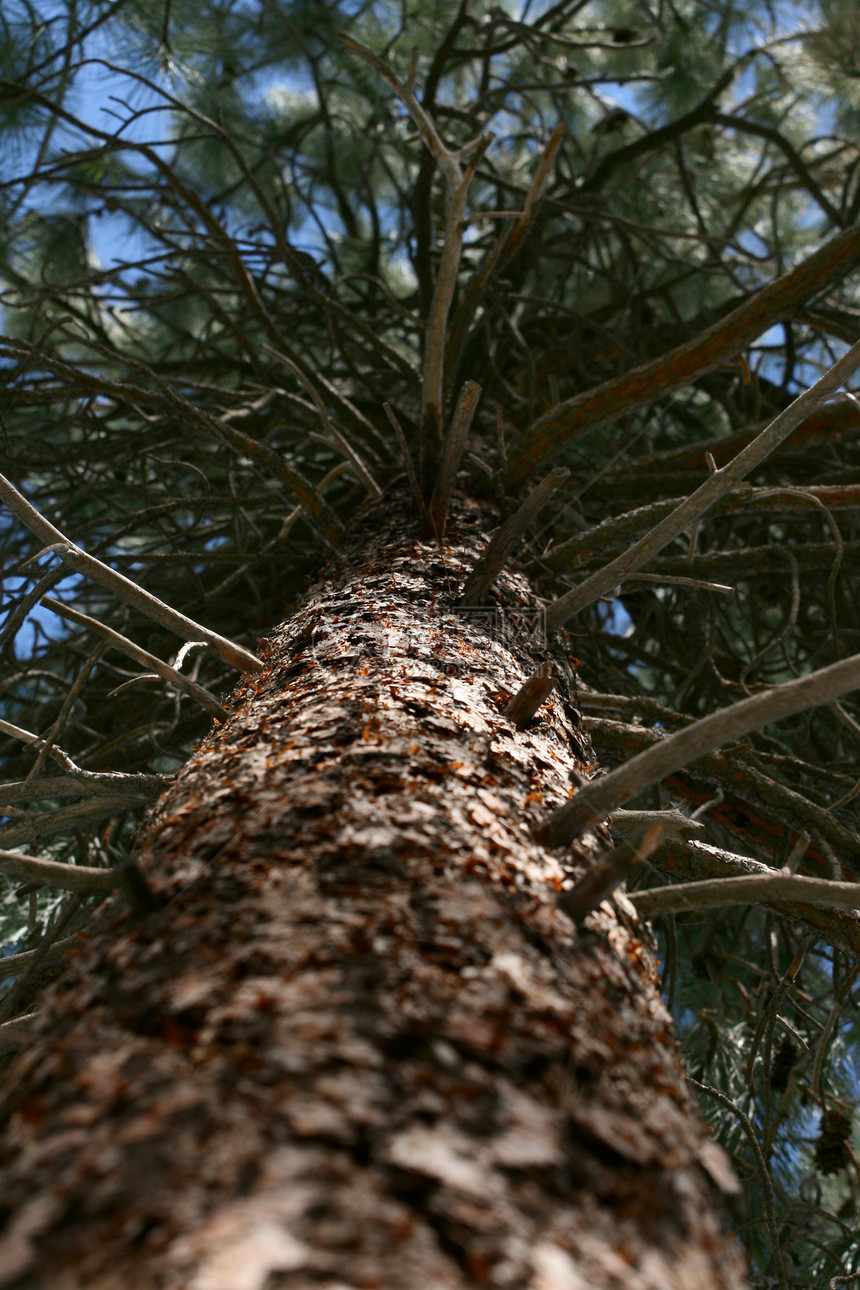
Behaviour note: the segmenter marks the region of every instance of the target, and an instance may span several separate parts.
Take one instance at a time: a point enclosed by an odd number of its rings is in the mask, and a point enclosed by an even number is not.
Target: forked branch
[[[176,669],[137,645],[126,637],[98,620],[72,608],[50,596],[43,596],[41,604],[55,613],[92,630],[103,637],[122,653],[138,662],[183,691],[221,721],[226,719],[227,711],[210,692],[181,673]]]

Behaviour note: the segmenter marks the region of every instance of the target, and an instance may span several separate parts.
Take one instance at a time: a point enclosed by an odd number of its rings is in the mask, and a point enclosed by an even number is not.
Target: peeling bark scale
[[[3,1076],[1,1286],[65,1290],[444,1290],[481,1286],[528,1290],[742,1290],[743,1262],[724,1226],[714,1185],[733,1186],[724,1157],[703,1133],[686,1090],[646,931],[623,894],[602,905],[576,930],[557,900],[605,844],[593,832],[565,855],[545,850],[530,835],[537,816],[564,801],[589,751],[563,683],[521,733],[502,711],[545,658],[534,595],[520,573],[501,574],[494,593],[510,630],[499,631],[499,612],[447,611],[484,546],[490,517],[478,502],[456,502],[445,549],[418,539],[414,520],[388,501],[370,507],[326,577],[266,643],[264,671],[244,677],[216,725],[154,808],[141,830],[135,856],[166,908],[136,920],[117,900],[103,907],[41,1009],[37,1032]]]

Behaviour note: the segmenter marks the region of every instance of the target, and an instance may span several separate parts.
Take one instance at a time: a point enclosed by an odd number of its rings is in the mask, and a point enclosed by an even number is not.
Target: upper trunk
[[[576,929],[555,904],[562,882],[594,857],[596,837],[562,859],[534,843],[529,824],[568,795],[571,774],[589,754],[563,686],[522,734],[500,710],[545,656],[530,588],[517,574],[499,579],[497,601],[522,612],[507,633],[489,630],[488,615],[444,615],[481,547],[482,508],[470,503],[457,511],[445,551],[416,539],[411,521],[378,505],[362,520],[356,545],[268,644],[265,670],[238,686],[227,721],[209,735],[159,802],[139,837],[138,860],[168,903],[160,913],[136,920],[117,904],[100,912],[74,963],[43,1004],[38,1036],[7,1072],[1,1193],[9,1222],[0,1249],[0,1284],[86,1290],[113,1286],[243,1290],[375,1287],[403,1290],[481,1285],[539,1290],[737,1288],[743,1284],[740,1258],[714,1210],[705,1169],[722,1169],[693,1114],[643,928],[622,896]]]

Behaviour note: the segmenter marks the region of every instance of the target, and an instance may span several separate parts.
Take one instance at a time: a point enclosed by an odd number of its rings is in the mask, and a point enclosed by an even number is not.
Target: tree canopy
[[[617,764],[699,718],[860,651],[860,404],[836,391],[787,430],[783,443],[641,564],[570,609],[554,607],[660,523],[842,357],[860,336],[860,14],[851,0],[566,0],[516,3],[127,0],[7,0],[0,15],[0,295],[3,474],[58,534],[42,530],[4,493],[0,700],[1,847],[93,870],[121,864],[143,808],[198,741],[256,640],[291,611],[319,560],[344,542],[361,499],[413,483],[420,508],[457,400],[477,400],[458,484],[494,501],[502,521],[555,466],[570,472],[516,554],[540,590],[579,673],[582,715],[604,765]],[[665,984],[692,1077],[744,1184],[735,1215],[760,1285],[819,1284],[860,1271],[854,1228],[860,1177],[850,1137],[857,1078],[857,913],[783,898],[705,910],[684,896],[659,922]],[[647,788],[630,805],[644,811],[679,805],[690,819],[643,864],[644,886],[789,868],[805,876],[853,881],[860,858],[860,703],[849,695],[755,730]],[[91,892],[55,893],[9,868],[3,923],[10,953],[62,938]],[[92,556],[192,621],[188,629],[106,584]],[[7,972],[4,1021],[32,998],[37,978],[23,965]],[[107,628],[146,651],[131,660]]]

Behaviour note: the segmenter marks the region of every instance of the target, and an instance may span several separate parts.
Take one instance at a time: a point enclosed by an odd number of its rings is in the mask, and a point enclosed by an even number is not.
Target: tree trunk
[[[444,613],[484,545],[485,506],[460,503],[444,550],[416,539],[414,523],[388,501],[359,520],[352,545],[291,620],[271,634],[263,673],[243,679],[229,704],[229,718],[206,738],[144,824],[137,849],[139,863],[167,903],[160,912],[137,918],[115,901],[98,913],[71,966],[43,1002],[36,1035],[5,1074],[0,1194],[7,1222],[0,1248],[0,1285],[61,1290],[276,1290],[424,1290],[476,1286],[563,1290],[705,1290],[743,1286],[742,1261],[718,1214],[707,1174],[731,1189],[729,1169],[699,1126],[683,1079],[646,932],[623,895],[602,905],[579,929],[557,907],[558,890],[604,845],[593,835],[564,857],[535,844],[529,826],[569,794],[571,774],[590,754],[563,686],[522,733],[501,713],[508,699],[544,658],[534,597],[522,575],[503,574],[494,594],[506,607],[506,633],[484,615]]]

